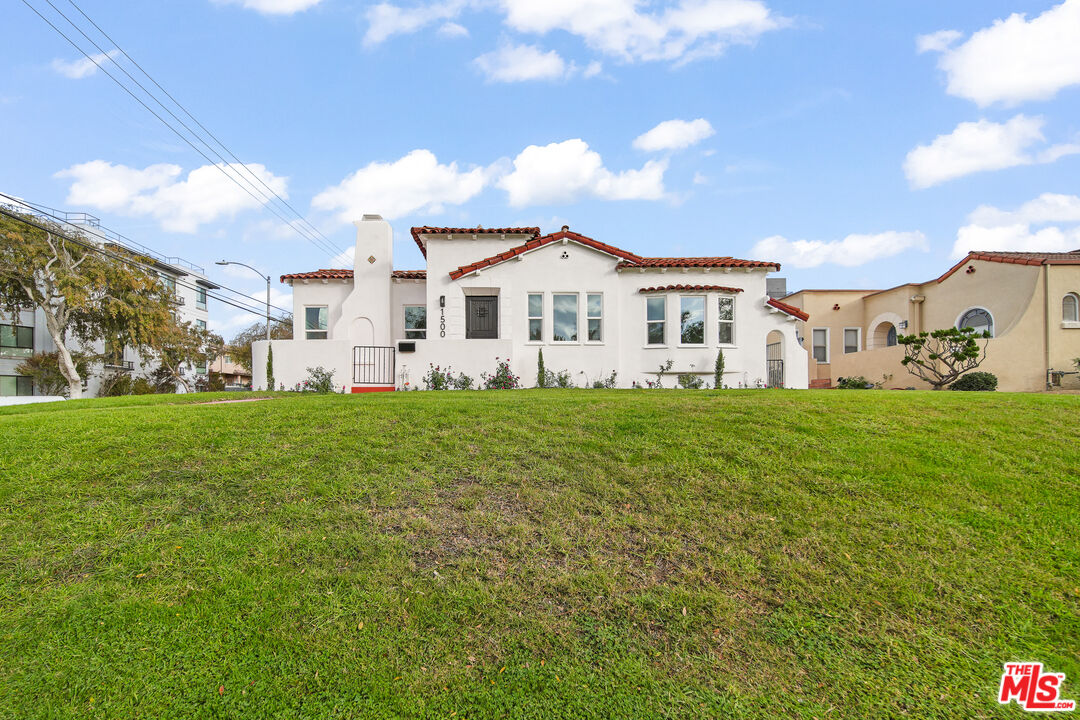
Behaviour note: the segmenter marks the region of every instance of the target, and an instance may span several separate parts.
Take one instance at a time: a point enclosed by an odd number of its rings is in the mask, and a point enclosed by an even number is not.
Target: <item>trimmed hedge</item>
[[[987,372],[971,372],[958,379],[949,386],[949,390],[964,391],[995,391],[997,388],[998,380],[994,374]]]

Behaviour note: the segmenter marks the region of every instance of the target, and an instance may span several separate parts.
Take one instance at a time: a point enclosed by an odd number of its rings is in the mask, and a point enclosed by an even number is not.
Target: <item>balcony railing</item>
[[[106,360],[104,365],[106,369],[114,369],[129,372],[134,370],[134,361],[114,360]]]

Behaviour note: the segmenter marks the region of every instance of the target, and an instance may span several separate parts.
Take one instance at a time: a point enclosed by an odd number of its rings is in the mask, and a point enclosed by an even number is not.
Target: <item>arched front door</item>
[[[766,342],[767,387],[782,388],[785,380],[784,371],[783,335],[780,331],[774,330],[768,334]]]

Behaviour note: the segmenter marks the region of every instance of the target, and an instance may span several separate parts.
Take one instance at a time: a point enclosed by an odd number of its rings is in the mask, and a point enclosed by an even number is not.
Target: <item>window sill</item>
[[[605,341],[585,341],[584,343],[585,345],[596,346],[601,346],[605,345]]]
[[[542,346],[546,344],[542,341],[533,341],[529,340],[531,341],[526,341],[524,344],[527,346]]]
[[[681,343],[675,346],[680,349],[706,349],[709,347],[705,344],[687,344]]]
[[[1080,329],[1080,322],[1062,321],[1061,325],[1062,329]]]
[[[644,349],[667,349],[670,347],[666,344],[661,345],[655,344],[647,344],[641,347]]]
[[[557,346],[574,346],[583,344],[579,341],[552,341],[549,344]]]

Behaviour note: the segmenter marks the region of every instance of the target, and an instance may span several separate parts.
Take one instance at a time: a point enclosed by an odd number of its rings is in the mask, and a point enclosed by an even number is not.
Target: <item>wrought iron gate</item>
[[[779,388],[784,386],[784,362],[782,356],[782,344],[781,342],[767,344],[766,348],[767,374],[767,387]]]
[[[391,386],[395,385],[395,371],[396,349],[391,346],[354,346],[353,357],[353,385],[368,385]]]

